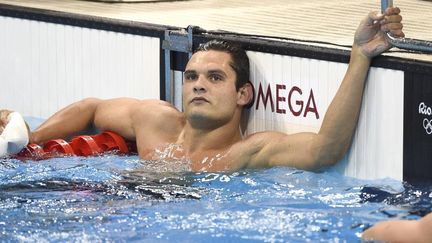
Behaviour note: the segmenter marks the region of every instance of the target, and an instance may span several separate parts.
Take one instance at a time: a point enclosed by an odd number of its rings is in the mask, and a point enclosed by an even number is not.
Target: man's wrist
[[[372,57],[371,57],[364,53],[364,52],[360,46],[358,44],[354,43],[352,47],[350,59],[350,62],[363,62],[369,65],[371,63]]]

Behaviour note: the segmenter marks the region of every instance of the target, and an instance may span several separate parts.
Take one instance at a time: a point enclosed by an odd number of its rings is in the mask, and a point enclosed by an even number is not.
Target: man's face
[[[237,104],[238,94],[236,90],[236,74],[230,65],[231,57],[228,53],[210,50],[212,51],[200,51],[194,54],[188,63],[184,74],[183,95],[183,102],[186,116],[192,120],[197,121],[202,120],[203,122],[208,121],[216,121],[225,122],[233,117]]]

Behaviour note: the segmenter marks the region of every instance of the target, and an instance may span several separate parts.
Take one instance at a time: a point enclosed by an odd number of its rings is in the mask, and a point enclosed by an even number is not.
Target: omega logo
[[[270,106],[271,111],[280,114],[285,114],[290,113],[294,116],[297,117],[301,116],[305,117],[310,116],[318,120],[320,116],[319,115],[313,91],[312,89],[304,91],[300,87],[296,86],[288,87],[284,84],[274,84],[274,88],[269,84],[265,88],[260,81],[256,90],[256,87],[253,87],[254,95],[255,98],[254,103],[255,109],[258,110],[261,104],[265,110]]]

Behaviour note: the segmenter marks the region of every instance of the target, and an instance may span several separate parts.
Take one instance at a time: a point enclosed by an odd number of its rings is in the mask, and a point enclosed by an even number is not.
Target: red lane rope
[[[122,136],[110,131],[106,131],[93,136],[83,135],[72,138],[70,142],[68,142],[62,139],[56,139],[46,142],[43,147],[37,144],[29,144],[15,156],[16,158],[22,160],[42,160],[55,157],[76,156],[93,156],[107,152],[126,155],[137,153],[137,150],[135,142],[126,141]]]

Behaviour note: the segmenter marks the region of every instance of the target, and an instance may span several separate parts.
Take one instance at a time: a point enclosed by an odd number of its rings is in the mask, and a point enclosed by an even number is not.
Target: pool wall
[[[90,96],[104,98],[109,98],[125,96],[146,99],[160,99],[160,38],[108,30],[98,29],[4,16],[0,16],[0,69],[2,86],[0,90],[1,104],[2,108],[17,110],[27,115],[46,118],[61,108],[75,101]]]
[[[2,83],[0,94],[2,107],[13,109],[30,116],[47,117],[65,105],[82,98],[91,96],[105,98],[124,96],[146,99],[151,98],[166,99],[164,51],[162,45],[165,30],[179,28],[72,14],[5,5],[0,5],[0,32],[8,34],[0,36],[0,57]],[[393,57],[378,57],[374,61],[368,77],[359,123],[350,151],[335,168],[345,175],[371,179],[389,177],[401,180],[407,179],[430,178],[432,156],[429,148],[432,138],[428,132],[431,115],[427,110],[432,104],[432,95],[428,95],[432,76],[432,64]],[[193,46],[214,38],[236,41],[246,47],[251,61],[251,78],[255,92],[254,103],[250,109],[246,134],[264,130],[278,130],[290,133],[305,131],[318,131],[326,110],[338,87],[346,70],[349,59],[349,51],[277,40],[254,38],[239,34],[219,35],[196,33],[193,39]],[[171,54],[170,70],[174,87],[174,104],[181,109],[181,78],[188,56],[174,50]],[[419,113],[419,106],[423,102],[426,111]]]

